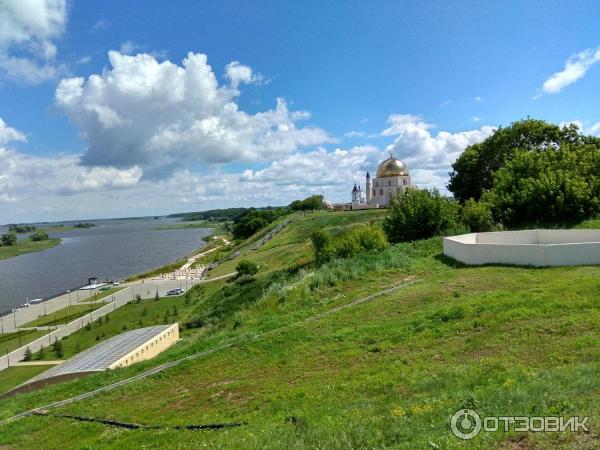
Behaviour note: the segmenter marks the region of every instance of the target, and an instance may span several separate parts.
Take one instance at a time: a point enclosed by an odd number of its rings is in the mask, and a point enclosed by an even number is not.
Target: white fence
[[[600,230],[525,230],[514,231],[483,233],[474,233],[444,238],[444,254],[469,265],[494,264],[504,264],[534,266],[550,266],[600,264]]]

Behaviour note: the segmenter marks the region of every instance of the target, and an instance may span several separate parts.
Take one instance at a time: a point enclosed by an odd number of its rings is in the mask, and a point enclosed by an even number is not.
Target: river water
[[[160,230],[155,228],[176,223],[177,219],[159,218],[91,220],[97,226],[90,228],[56,232],[49,232],[50,237],[60,237],[62,241],[60,245],[44,251],[22,255],[0,261],[0,313],[24,303],[26,299],[43,298],[58,294],[74,287],[85,285],[90,277],[118,280],[159,267],[183,257],[204,245],[202,238],[211,233],[210,229],[199,228]],[[5,228],[0,227],[0,233],[6,232]],[[67,226],[72,222],[59,222]],[[38,225],[38,227],[50,226],[48,224]]]

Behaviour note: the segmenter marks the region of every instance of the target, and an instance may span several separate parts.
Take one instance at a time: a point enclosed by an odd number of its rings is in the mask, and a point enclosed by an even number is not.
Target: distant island
[[[36,230],[30,235],[28,239],[17,239],[16,230],[9,227],[10,231],[0,236],[0,260],[6,259],[28,253],[37,252],[48,249],[60,244],[61,240],[58,238],[50,238],[46,232],[41,230]]]
[[[74,228],[88,228],[95,227],[96,225],[92,223],[86,222],[80,222],[76,224],[75,223]]]

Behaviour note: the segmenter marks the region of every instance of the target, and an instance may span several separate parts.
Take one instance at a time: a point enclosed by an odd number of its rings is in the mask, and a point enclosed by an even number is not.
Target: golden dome
[[[377,177],[380,178],[384,177],[405,176],[409,176],[409,171],[406,165],[402,161],[397,159],[390,153],[390,157],[382,162],[379,166],[377,170]]]

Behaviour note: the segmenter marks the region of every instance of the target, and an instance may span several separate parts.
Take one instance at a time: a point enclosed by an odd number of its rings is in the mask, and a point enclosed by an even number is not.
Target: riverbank
[[[18,256],[29,253],[39,252],[56,246],[61,243],[61,239],[57,238],[53,238],[43,241],[33,241],[29,239],[23,239],[18,241],[16,245],[12,246],[0,246],[0,260],[2,260]]]

